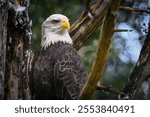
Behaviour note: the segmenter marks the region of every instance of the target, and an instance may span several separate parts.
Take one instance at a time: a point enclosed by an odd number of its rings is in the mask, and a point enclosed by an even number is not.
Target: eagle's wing
[[[57,98],[60,99],[78,99],[80,93],[87,79],[87,73],[84,67],[81,59],[77,52],[72,47],[70,48],[65,49],[64,53],[61,55],[60,56],[56,63],[54,67],[54,83],[56,91]]]

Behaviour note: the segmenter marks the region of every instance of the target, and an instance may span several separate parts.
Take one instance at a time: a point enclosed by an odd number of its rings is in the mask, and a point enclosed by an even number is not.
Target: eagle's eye
[[[50,21],[52,22],[51,23],[55,24],[60,22],[60,20],[54,19]]]

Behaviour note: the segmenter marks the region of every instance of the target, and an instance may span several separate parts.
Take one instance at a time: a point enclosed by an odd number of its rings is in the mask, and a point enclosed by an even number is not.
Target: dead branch
[[[130,7],[120,6],[120,8],[118,9],[123,10],[131,11],[135,12],[146,13],[150,14],[150,10],[148,9],[135,8]]]
[[[120,32],[132,32],[134,30],[126,29],[115,29],[114,28],[113,33]]]

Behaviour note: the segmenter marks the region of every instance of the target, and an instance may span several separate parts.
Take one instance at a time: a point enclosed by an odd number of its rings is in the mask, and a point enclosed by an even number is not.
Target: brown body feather
[[[47,47],[47,50],[41,49],[35,54],[32,65],[32,69],[31,73],[32,73],[31,79],[32,95],[35,99],[78,99],[81,91],[87,79],[87,73],[84,67],[81,59],[76,50],[69,44],[61,42],[59,42]]]

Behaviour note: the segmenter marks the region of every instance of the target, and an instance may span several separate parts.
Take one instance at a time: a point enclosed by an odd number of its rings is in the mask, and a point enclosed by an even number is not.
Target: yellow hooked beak
[[[65,29],[69,29],[68,30],[70,29],[70,25],[69,21],[68,21],[65,19],[63,19],[61,23],[61,27]]]

